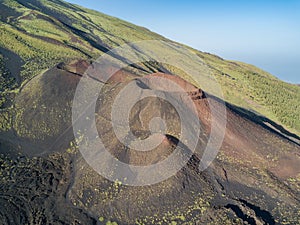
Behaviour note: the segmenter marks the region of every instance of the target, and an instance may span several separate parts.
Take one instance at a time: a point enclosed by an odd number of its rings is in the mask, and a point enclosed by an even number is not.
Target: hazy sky
[[[143,0],[67,0],[70,2],[78,4],[128,21],[148,28],[168,38],[191,46],[202,51],[213,53],[227,59],[242,61],[255,65],[286,81],[300,84],[300,0],[284,0],[278,1],[274,0],[230,1],[173,0],[153,0],[149,1]]]

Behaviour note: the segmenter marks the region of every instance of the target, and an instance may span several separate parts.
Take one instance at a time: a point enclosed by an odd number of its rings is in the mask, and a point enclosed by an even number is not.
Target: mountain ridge
[[[0,45],[5,48],[15,52],[25,61],[31,61],[30,65],[23,64],[22,79],[29,79],[44,70],[61,62],[74,57],[83,58],[94,58],[115,47],[130,42],[145,40],[168,40],[163,37],[152,32],[146,29],[126,22],[122,20],[92,11],[78,6],[72,9],[72,4],[66,3],[62,1],[45,1],[33,0],[27,1],[19,0],[8,1],[2,0],[1,7],[5,6],[5,12],[10,12],[11,16],[4,16],[1,20],[1,25],[3,28],[1,34],[2,40],[7,42]],[[210,54],[200,52],[185,45],[180,45],[188,48],[205,61],[212,70],[213,74],[220,83],[224,90],[225,100],[233,104],[254,110],[283,125],[290,130],[299,134],[300,127],[299,120],[299,109],[295,106],[300,97],[300,91],[291,85],[275,79],[267,73],[259,69],[247,64],[238,62],[226,61],[217,56]],[[274,94],[280,88],[283,92],[275,98],[283,98],[285,102],[278,104],[274,104]],[[255,76],[263,77],[265,83],[259,84]],[[11,35],[21,41],[5,41]],[[27,48],[35,42],[36,51]],[[154,65],[146,65],[154,70],[157,70]],[[66,6],[70,6],[73,11],[67,11]],[[50,32],[45,31],[42,27],[46,27]],[[39,49],[39,45],[47,46]],[[66,12],[67,18],[62,12]],[[0,11],[5,15],[4,10]],[[48,52],[43,56],[43,52]],[[50,17],[50,23],[47,21]],[[59,51],[52,51],[56,49]],[[259,89],[263,91],[256,91]],[[251,92],[255,94],[248,94]]]
[[[299,132],[299,87],[282,82],[268,73],[245,63],[229,61],[208,53],[204,53],[178,43],[170,41],[174,47],[192,52],[197,60],[202,59],[224,90],[227,119],[224,140],[216,158],[206,171],[200,171],[201,160],[211,132],[209,101],[213,102],[217,108],[221,106],[222,101],[206,91],[205,83],[201,88],[196,85],[193,78],[173,66],[150,61],[130,66],[119,71],[106,81],[101,75],[112,68],[101,65],[96,59],[110,50],[123,44],[146,40],[169,40],[146,29],[106,15],[58,0],[0,0],[0,73],[1,106],[0,115],[0,209],[0,221],[4,224],[104,224],[109,225],[154,224],[298,224],[299,219],[300,156],[300,137],[292,132]],[[88,75],[96,82],[105,82],[95,108],[95,118],[98,134],[108,151],[122,163],[137,165],[147,165],[163,160],[178,148],[178,158],[192,155],[187,163],[173,176],[159,183],[145,186],[125,186],[127,179],[111,181],[98,174],[95,170],[100,160],[95,155],[88,163],[79,148],[81,132],[75,137],[73,132],[72,109],[77,86],[88,68],[95,69],[97,73]],[[166,131],[158,136],[164,141],[152,151],[143,154],[121,143],[114,133],[111,118],[112,101],[105,101],[105,95],[113,100],[126,85],[132,82],[143,92],[150,90],[164,89],[165,95],[171,94],[167,84],[157,85],[150,80],[154,77],[165,77],[181,86],[187,93],[177,93],[176,102],[184,106],[184,94],[188,94],[196,107],[195,115],[199,118],[200,132],[195,152],[181,140],[179,115],[171,104],[159,98],[147,98],[140,101],[132,108],[129,117],[131,132],[142,141],[153,131],[148,125],[153,117],[163,118],[167,125]],[[19,59],[17,68],[20,73],[15,74],[10,63]],[[171,54],[173,52],[153,46],[154,52]],[[222,126],[222,115],[217,114],[216,123]],[[138,51],[139,56],[147,58],[147,52]],[[125,59],[119,55],[113,55],[114,59],[121,61]],[[100,165],[111,167],[112,163],[108,160]],[[118,169],[113,167],[110,173],[118,175]],[[156,173],[163,175],[167,170],[163,168]],[[140,178],[133,175],[132,180]],[[135,96],[129,91],[128,96]],[[82,117],[88,121],[90,117]]]

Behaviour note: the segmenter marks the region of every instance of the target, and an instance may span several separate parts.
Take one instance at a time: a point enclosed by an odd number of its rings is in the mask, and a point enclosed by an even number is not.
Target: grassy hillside
[[[58,0],[0,0],[0,85],[1,95],[0,106],[4,110],[11,106],[10,100],[24,83],[38,74],[60,62],[76,58],[92,59],[98,57],[108,50],[125,43],[143,40],[166,40],[165,38],[146,29],[103,14]],[[283,125],[296,133],[300,134],[300,87],[282,82],[271,75],[253,66],[238,62],[227,61],[213,55],[192,49],[186,46],[179,45],[183,48],[188,48],[207,63],[222,86],[226,100],[233,104],[259,113]],[[9,60],[19,61],[19,75],[9,67]],[[157,65],[152,64],[144,66],[151,71],[156,70]]]
[[[245,64],[245,63],[222,60],[218,57],[204,54],[204,60],[210,65],[221,84],[227,101],[234,104],[258,113],[267,117],[285,126],[299,134],[300,128],[300,90],[299,86],[287,83],[280,80],[268,73],[251,65]]]

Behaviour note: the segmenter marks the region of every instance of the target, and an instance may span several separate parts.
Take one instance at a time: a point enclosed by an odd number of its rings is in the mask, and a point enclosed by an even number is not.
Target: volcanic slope
[[[96,113],[97,129],[107,149],[121,161],[135,165],[148,165],[164,159],[172,153],[180,142],[178,115],[171,104],[160,99],[148,98],[136,104],[130,115],[132,132],[142,140],[150,135],[149,121],[158,116],[164,118],[168,129],[163,134],[164,142],[151,152],[142,154],[127,148],[117,140],[110,122],[110,110],[112,101],[100,102],[103,95],[115,98],[120,90],[132,81],[144,91],[158,88],[150,85],[152,77],[164,77],[177,83],[191,95],[196,106],[201,128],[198,145],[189,162],[174,176],[158,184],[142,187],[123,186],[121,181],[111,182],[96,173],[82,157],[74,140],[72,124],[72,104],[76,88],[84,72],[97,57],[113,48],[125,43],[144,40],[168,40],[145,29],[106,15],[58,0],[0,0],[0,54],[0,87],[1,91],[0,134],[1,165],[0,200],[0,220],[2,224],[203,224],[211,223],[216,224],[299,224],[299,188],[300,184],[299,137],[292,133],[299,132],[299,114],[300,87],[282,82],[264,71],[243,63],[227,61],[207,53],[203,53],[177,43],[170,42],[179,49],[186,49],[205,62],[223,88],[227,104],[227,122],[225,138],[217,157],[211,166],[203,172],[199,171],[202,155],[210,133],[210,101],[217,107],[221,107],[220,100],[206,92],[204,83],[203,90],[194,85],[193,79],[174,67],[148,62],[121,70],[105,84],[104,92],[100,94]],[[179,149],[180,156],[191,154],[191,149],[184,147]],[[217,124],[222,124],[222,114],[216,118]],[[153,50],[164,53],[162,48]],[[146,53],[138,52],[143,58]],[[13,68],[11,61],[17,62]]]
[[[179,141],[180,119],[170,103],[158,98],[146,98],[135,105],[130,115],[132,132],[142,140],[149,136],[149,120],[158,116],[165,120],[168,128],[164,134],[165,141],[151,152],[141,153],[125,147],[116,137],[109,118],[113,100],[129,82],[134,82],[144,90],[152,90],[159,87],[151,86],[151,78],[156,77],[164,77],[175,82],[184,89],[188,89],[194,100],[201,127],[198,146],[187,164],[172,177],[160,183],[149,186],[139,187],[124,186],[121,181],[111,182],[96,173],[82,157],[76,146],[72,132],[71,105],[78,83],[85,70],[89,65],[88,61],[79,60],[61,64],[36,77],[24,86],[15,103],[16,110],[22,111],[13,123],[15,132],[6,133],[6,143],[2,143],[2,148],[20,149],[16,156],[3,155],[2,179],[1,186],[6,192],[1,195],[1,202],[7,210],[0,215],[4,224],[34,224],[38,222],[58,224],[71,223],[91,224],[113,222],[120,224],[198,224],[209,223],[220,224],[229,223],[268,224],[283,223],[296,224],[299,219],[299,177],[300,169],[299,146],[276,131],[252,119],[235,106],[227,105],[227,122],[225,138],[217,158],[209,168],[203,172],[199,170],[202,155],[210,133],[210,111],[209,102],[220,108],[220,101],[199,89],[178,76],[164,73],[156,73],[150,76],[139,76],[127,70],[118,71],[105,85],[101,95],[110,96],[112,100],[103,102],[96,107],[96,118],[99,135],[107,150],[121,161],[135,165],[149,165],[165,159],[174,151]],[[21,204],[23,210],[18,219],[13,216]],[[190,149],[184,147],[179,150],[181,155],[190,154]],[[221,124],[221,114],[216,121]],[[39,124],[43,124],[44,129],[39,129]],[[37,174],[28,178],[27,174]]]

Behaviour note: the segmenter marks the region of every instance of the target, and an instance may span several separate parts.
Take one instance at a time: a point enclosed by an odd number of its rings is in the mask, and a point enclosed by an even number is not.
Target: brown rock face
[[[60,63],[57,67],[57,68],[74,74],[78,74],[79,76],[83,76],[86,71],[90,65],[90,63],[84,60],[75,60],[68,63]]]

